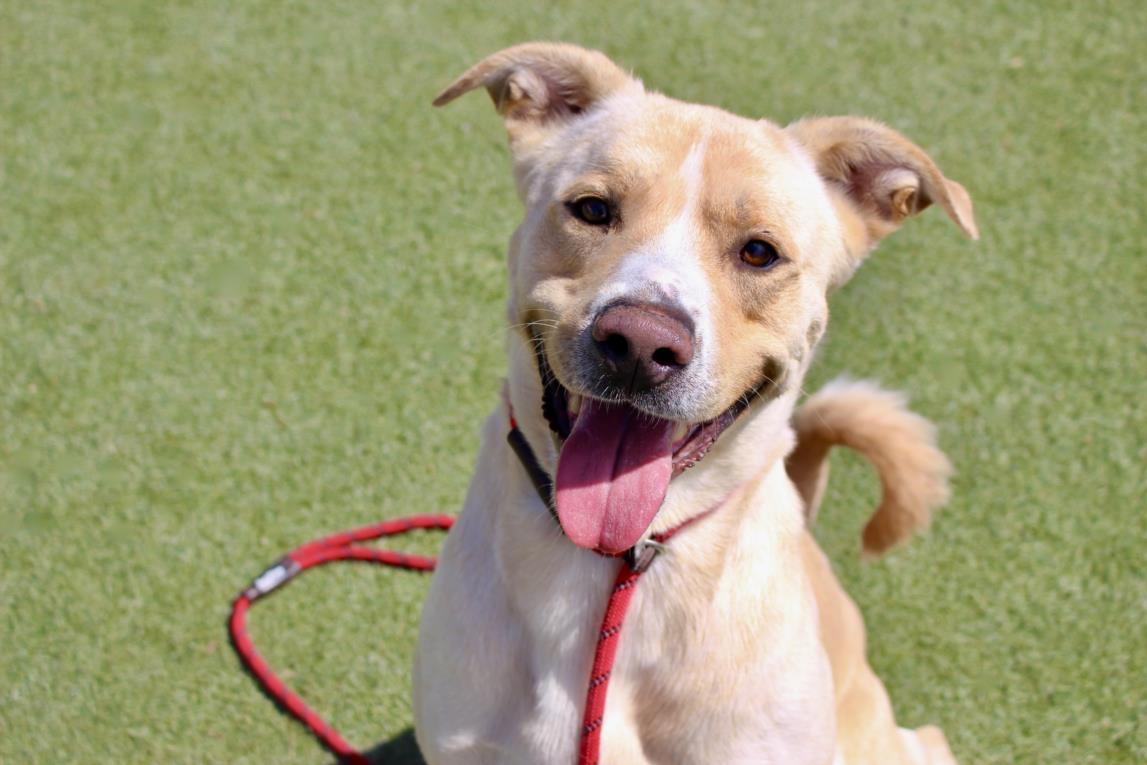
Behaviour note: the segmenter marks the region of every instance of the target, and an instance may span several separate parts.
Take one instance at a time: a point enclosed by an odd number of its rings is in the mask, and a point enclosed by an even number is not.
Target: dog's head
[[[509,318],[516,331],[517,376],[535,380],[515,395],[515,407],[544,408],[552,434],[541,456],[556,467],[556,507],[566,535],[583,546],[615,554],[633,545],[646,531],[669,491],[671,477],[700,459],[722,433],[747,410],[760,408],[798,387],[827,322],[827,295],[849,278],[877,243],[906,219],[936,202],[971,238],[977,235],[969,196],[959,184],[945,178],[926,153],[893,130],[870,120],[848,117],[806,119],[787,127],[653,94],[602,54],[568,45],[535,43],[509,48],[476,64],[436,99],[439,106],[478,86],[487,88],[509,131],[516,180],[527,214],[511,241]]]

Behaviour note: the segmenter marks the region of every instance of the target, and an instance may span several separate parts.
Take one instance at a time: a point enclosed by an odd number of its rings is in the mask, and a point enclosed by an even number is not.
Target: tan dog
[[[879,123],[852,117],[806,119],[785,128],[653,94],[602,54],[567,45],[527,44],[500,52],[475,65],[436,100],[441,105],[479,86],[488,89],[509,131],[514,174],[527,212],[509,247],[510,370],[504,403],[489,418],[465,508],[446,542],[424,609],[414,680],[417,739],[429,765],[460,763],[574,763],[589,672],[602,612],[620,563],[609,557],[717,506],[717,510],[674,537],[640,582],[621,639],[604,719],[602,761],[608,765],[748,763],[882,765],[954,762],[939,729],[899,730],[886,692],[866,662],[862,621],[806,527],[824,486],[825,454],[834,443],[858,448],[876,465],[885,498],[865,532],[866,550],[881,552],[922,525],[945,495],[946,459],[933,447],[931,428],[894,396],[864,383],[830,385],[794,414],[794,404],[828,317],[827,295],[845,283],[881,238],[934,202],[970,237],[977,234],[969,196],[910,141]],[[543,470],[554,478],[556,523],[506,441],[511,409]]]

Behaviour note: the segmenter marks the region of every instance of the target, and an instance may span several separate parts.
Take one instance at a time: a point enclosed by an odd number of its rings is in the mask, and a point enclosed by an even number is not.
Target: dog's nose
[[[618,305],[603,310],[594,321],[591,332],[594,345],[613,384],[629,392],[639,392],[662,384],[688,365],[693,357],[694,347],[691,323],[686,317],[675,315],[660,307],[635,305]]]

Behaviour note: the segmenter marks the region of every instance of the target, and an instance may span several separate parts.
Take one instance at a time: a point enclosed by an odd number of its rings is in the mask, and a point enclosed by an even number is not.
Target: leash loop
[[[334,562],[345,561],[367,562],[392,567],[425,572],[433,570],[437,559],[389,550],[365,547],[362,543],[386,537],[402,535],[414,530],[449,530],[455,521],[450,515],[433,515],[398,519],[362,527],[323,538],[296,548],[264,570],[234,599],[228,625],[231,642],[243,665],[265,693],[284,712],[298,721],[332,754],[342,763],[349,765],[369,765],[368,758],[344,739],[296,694],[274,672],[255,648],[247,629],[247,615],[252,605],[261,599],[276,592],[308,569]]]
[[[346,765],[369,765],[367,758],[347,741],[283,682],[273,671],[255,648],[247,629],[247,614],[254,603],[276,592],[309,569],[337,561],[368,562],[393,567],[426,572],[434,570],[436,558],[361,546],[363,542],[404,534],[417,529],[449,530],[455,521],[451,516],[437,515],[392,520],[333,535],[298,547],[264,570],[233,602],[229,625],[231,643],[243,665],[265,693],[280,709],[303,725],[325,749]],[[640,543],[624,555],[606,606],[597,639],[584,709],[577,765],[598,765],[601,737],[608,687],[625,618],[639,578],[665,549],[666,543],[680,531],[712,513],[715,507],[669,530]]]

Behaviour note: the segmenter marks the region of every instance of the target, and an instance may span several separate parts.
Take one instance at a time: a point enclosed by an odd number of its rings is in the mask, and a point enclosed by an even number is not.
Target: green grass
[[[857,532],[877,490],[869,471],[851,456],[838,457],[819,533],[868,618],[873,663],[889,685],[903,724],[941,723],[963,763],[1139,763],[1147,761],[1147,404],[1147,270],[1144,169],[1144,3],[828,2],[478,4],[359,2],[7,2],[0,2],[0,762],[324,763],[312,740],[275,712],[240,671],[225,641],[224,620],[235,589],[286,548],[321,533],[378,518],[458,508],[473,458],[479,421],[495,401],[502,372],[503,248],[519,215],[500,127],[485,97],[473,96],[443,112],[428,108],[435,91],[477,57],[526,38],[561,38],[604,49],[658,90],[784,121],[809,113],[861,113],[881,118],[913,137],[973,193],[984,238],[970,245],[935,211],[893,237],[833,302],[833,323],[809,388],[845,371],[912,392],[916,408],[937,421],[958,470],[953,501],[928,536],[873,566],[857,563]],[[354,567],[315,574],[253,613],[253,633],[271,660],[355,741],[367,746],[397,737],[411,725],[408,668],[426,579]]]

